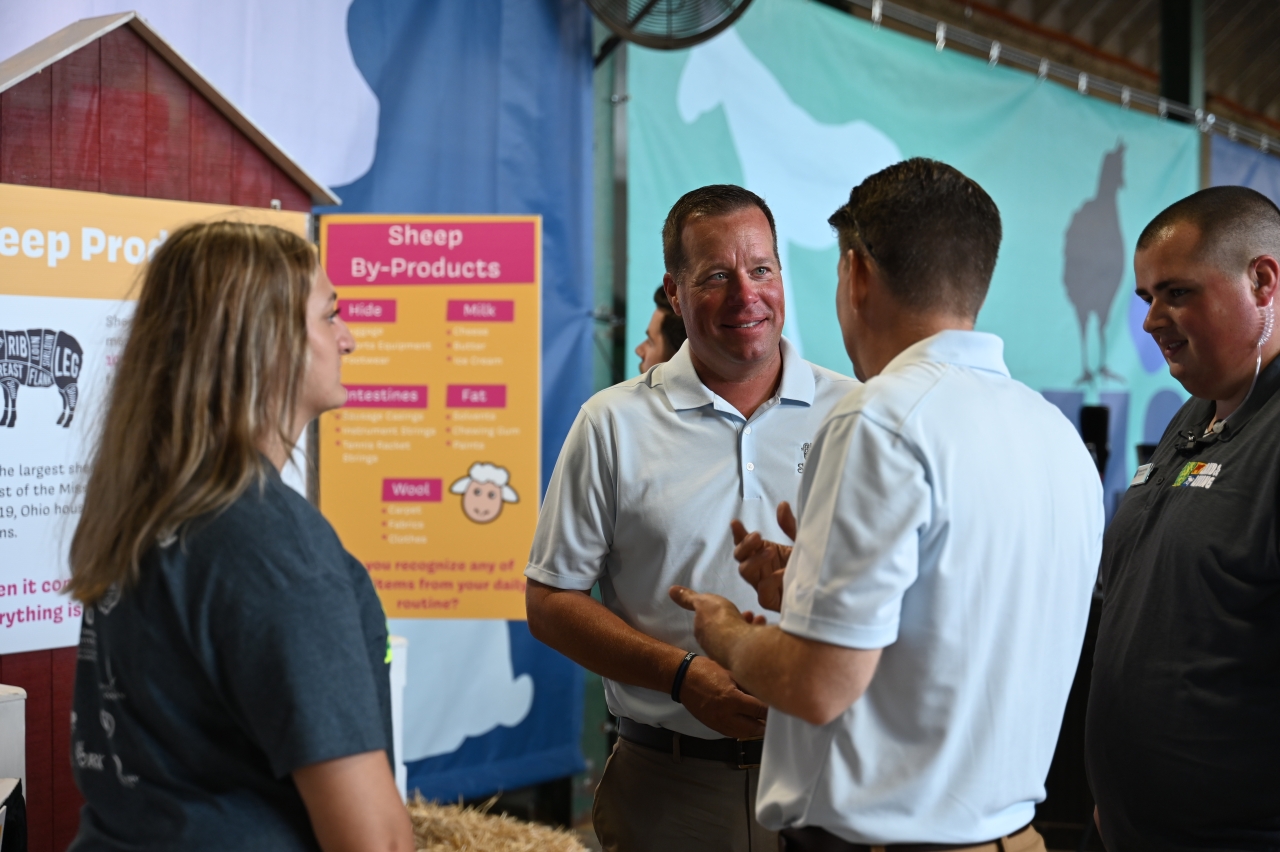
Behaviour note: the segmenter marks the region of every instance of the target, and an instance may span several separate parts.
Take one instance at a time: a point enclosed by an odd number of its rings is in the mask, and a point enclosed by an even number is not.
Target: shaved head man
[[[1104,603],[1088,711],[1086,756],[1101,834],[1110,852],[1134,850],[1247,850],[1280,848],[1280,680],[1280,553],[1277,549],[1280,515],[1280,340],[1274,333],[1275,301],[1280,280],[1280,211],[1269,199],[1244,187],[1218,187],[1199,192],[1167,208],[1144,229],[1135,254],[1136,292],[1150,306],[1143,327],[1159,345],[1173,377],[1192,395],[1167,428],[1149,464],[1140,467],[1105,537],[1101,570]]]

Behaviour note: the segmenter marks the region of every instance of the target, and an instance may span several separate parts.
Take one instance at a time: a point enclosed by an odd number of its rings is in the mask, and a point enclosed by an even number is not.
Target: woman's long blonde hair
[[[307,303],[319,263],[312,247],[301,237],[276,227],[229,222],[189,225],[175,232],[158,250],[146,270],[129,335],[113,379],[98,444],[92,458],[82,514],[70,545],[71,595],[91,606],[114,584],[122,588],[136,580],[143,555],[156,542],[181,533],[185,522],[226,508],[267,471],[260,447],[278,440],[290,447],[289,429],[307,362]]]

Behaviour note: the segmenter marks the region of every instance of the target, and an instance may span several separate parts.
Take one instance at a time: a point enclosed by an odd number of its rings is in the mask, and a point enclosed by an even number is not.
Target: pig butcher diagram
[[[24,331],[0,331],[0,390],[3,394],[4,409],[0,416],[0,427],[12,427],[16,425],[18,388],[23,385],[35,388],[57,387],[63,402],[63,409],[57,421],[58,426],[70,427],[78,399],[78,380],[83,362],[83,351],[77,340],[66,332],[47,329],[31,329]]]

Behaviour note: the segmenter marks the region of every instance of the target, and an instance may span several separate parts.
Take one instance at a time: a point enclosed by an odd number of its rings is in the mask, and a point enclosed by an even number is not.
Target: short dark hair
[[[1174,203],[1161,212],[1144,228],[1137,242],[1138,251],[1148,248],[1177,224],[1188,223],[1197,227],[1201,233],[1198,254],[1210,258],[1220,269],[1233,272],[1243,270],[1259,253],[1280,256],[1280,209],[1265,195],[1243,186],[1219,186],[1201,190]]]
[[[998,255],[1002,232],[999,210],[988,194],[974,181],[947,164],[924,158],[914,158],[897,163],[869,177],[851,191],[849,201],[829,218],[829,224],[836,230],[841,254],[853,250],[870,257],[878,267],[889,289],[905,305],[918,310],[944,310],[975,317],[985,298]]]
[[[675,313],[670,301],[666,294],[664,287],[660,285],[654,293],[654,303],[663,315],[661,326],[661,333],[673,354],[680,349],[687,337],[683,319]]]
[[[691,218],[707,216],[724,216],[752,206],[760,209],[768,222],[772,234],[774,255],[779,259],[776,226],[773,214],[764,200],[756,194],[742,187],[730,184],[707,185],[684,194],[669,211],[662,230],[664,262],[666,272],[678,278],[689,261],[685,255],[682,240],[684,227]]]

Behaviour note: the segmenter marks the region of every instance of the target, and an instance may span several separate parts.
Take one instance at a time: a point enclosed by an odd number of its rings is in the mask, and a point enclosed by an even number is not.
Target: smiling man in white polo
[[[536,637],[604,678],[608,707],[620,720],[620,740],[604,771],[592,817],[605,850],[737,852],[776,849],[776,835],[757,824],[753,812],[766,707],[736,685],[723,668],[705,657],[693,639],[693,617],[670,602],[666,589],[675,582],[714,590],[745,606],[755,593],[735,572],[730,522],[736,518],[777,535],[773,509],[779,501],[794,499],[810,444],[824,416],[857,382],[808,363],[781,336],[785,308],[773,217],[762,199],[739,186],[709,186],[687,193],[673,207],[663,229],[666,292],[689,337],[673,359],[589,399],[569,433],[546,495],[526,575],[529,627]],[[601,602],[588,594],[598,581]]]

